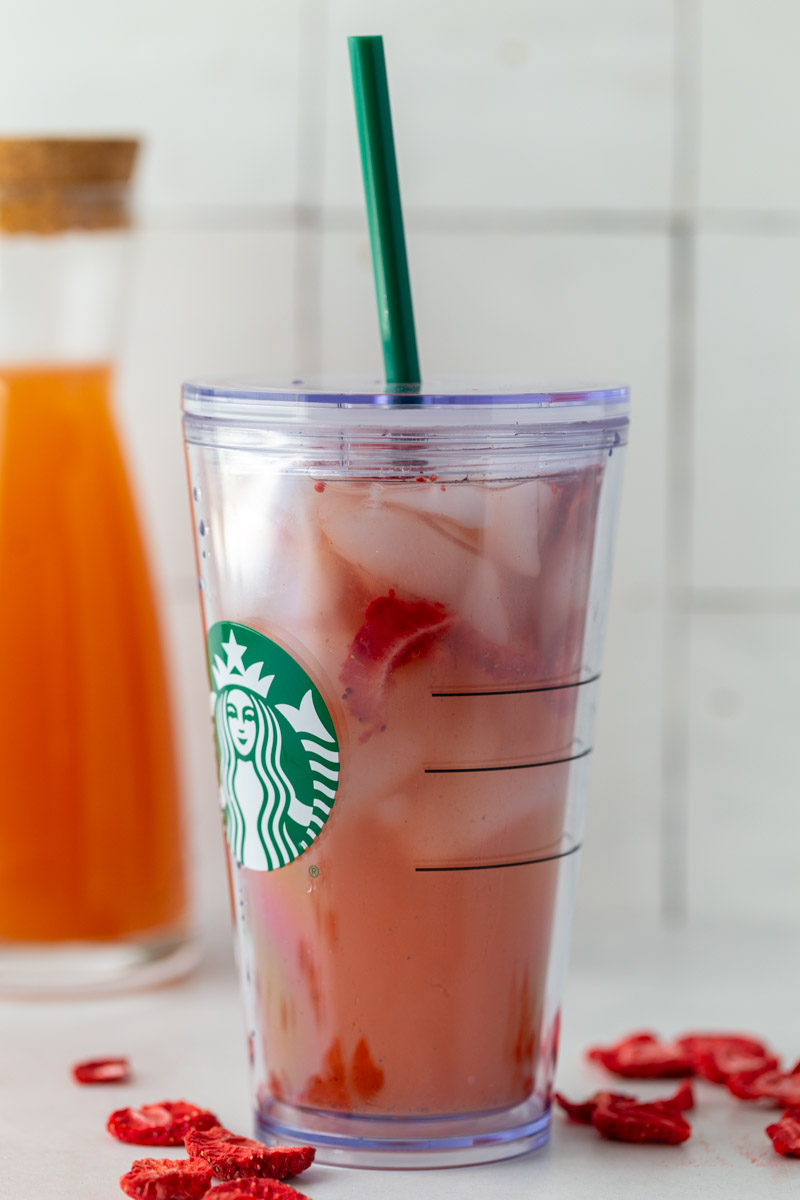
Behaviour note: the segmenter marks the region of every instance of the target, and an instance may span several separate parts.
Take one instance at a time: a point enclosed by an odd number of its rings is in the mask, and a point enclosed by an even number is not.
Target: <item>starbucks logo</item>
[[[207,642],[210,670],[215,687],[212,698],[226,836],[235,860],[250,869],[264,871],[281,868],[300,856],[315,840],[330,815],[339,781],[339,749],[331,716],[316,686],[297,661],[273,641],[245,625],[220,621],[209,630]]]

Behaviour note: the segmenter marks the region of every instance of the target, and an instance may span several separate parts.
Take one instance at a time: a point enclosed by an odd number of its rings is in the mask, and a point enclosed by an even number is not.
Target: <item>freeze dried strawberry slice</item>
[[[714,1083],[725,1083],[730,1076],[741,1072],[773,1069],[778,1066],[778,1060],[762,1042],[746,1035],[734,1034],[690,1034],[678,1039],[677,1044],[686,1052],[693,1063],[696,1074]]]
[[[768,1056],[769,1051],[765,1043],[749,1035],[737,1033],[689,1033],[676,1039],[676,1044],[682,1048],[691,1057],[715,1051],[721,1048],[739,1051],[743,1054]]]
[[[120,1141],[143,1145],[181,1145],[187,1133],[193,1130],[203,1130],[219,1125],[218,1118],[211,1112],[183,1101],[166,1101],[137,1108],[125,1108],[113,1112],[107,1122],[107,1130]]]
[[[562,1094],[556,1093],[554,1097],[560,1106],[574,1121],[585,1124],[592,1124],[594,1113],[598,1106],[612,1107],[618,1103],[629,1103],[638,1104],[637,1098],[631,1095],[607,1092],[599,1092],[581,1104],[567,1100]],[[682,1112],[694,1108],[694,1098],[691,1084],[687,1082],[680,1086],[673,1096],[664,1099],[650,1102],[650,1107],[654,1107],[666,1112]]]
[[[555,1093],[555,1099],[559,1105],[568,1115],[571,1119],[579,1123],[591,1125],[593,1114],[599,1103],[604,1103],[615,1100],[635,1101],[635,1097],[629,1095],[606,1092],[597,1092],[585,1102],[572,1102],[559,1093]]]
[[[134,1162],[130,1170],[120,1178],[120,1188],[129,1196],[142,1200],[199,1200],[206,1195],[211,1186],[213,1171],[209,1165],[199,1160],[185,1159],[180,1160],[147,1158]]]
[[[697,1055],[694,1061],[696,1073],[710,1082],[725,1085],[730,1079],[744,1074],[753,1075],[777,1069],[780,1061],[775,1055],[744,1052],[734,1047],[720,1047],[706,1053]]]
[[[340,674],[341,681],[345,687],[345,700],[353,714],[361,721],[370,720],[378,724],[380,705],[393,672],[429,653],[435,642],[454,626],[456,618],[441,604],[424,600],[408,601],[399,599],[393,589],[387,595],[376,598],[367,607],[364,620],[354,639]]]
[[[254,1197],[260,1200],[308,1200],[308,1198],[299,1192],[290,1185],[273,1179],[263,1178],[248,1178],[230,1181],[222,1184],[217,1187],[209,1194],[213,1200],[235,1200],[239,1197]]]
[[[735,1097],[746,1100],[766,1099],[786,1108],[800,1108],[800,1062],[790,1072],[786,1073],[773,1069],[761,1071],[746,1071],[731,1076],[726,1080],[728,1088]]]
[[[83,1061],[72,1067],[72,1076],[79,1084],[101,1084],[125,1082],[130,1078],[129,1062],[125,1057]]]
[[[691,1083],[687,1081],[680,1085],[674,1095],[664,1100],[659,1100],[652,1103],[654,1103],[675,1111],[680,1112],[688,1111],[694,1108],[695,1103],[693,1089]]]
[[[686,1141],[691,1135],[691,1128],[680,1112],[667,1107],[662,1103],[639,1103],[628,1101],[611,1099],[597,1105],[591,1119],[594,1126],[602,1136],[610,1140],[641,1144],[648,1143],[676,1145]]]
[[[315,1150],[312,1146],[296,1147],[268,1147],[260,1142],[234,1134],[223,1127],[218,1126],[204,1131],[192,1131],[185,1137],[185,1146],[190,1156],[201,1158],[210,1164],[216,1177],[223,1180],[257,1176],[280,1180],[297,1175],[308,1168],[314,1160]]]
[[[620,1076],[630,1078],[664,1078],[685,1076],[693,1074],[693,1065],[687,1053],[676,1043],[664,1043],[651,1033],[632,1034],[609,1047],[592,1047],[587,1052],[587,1058],[599,1062],[608,1070]]]
[[[800,1158],[800,1108],[790,1108],[782,1116],[779,1121],[766,1127],[766,1133],[770,1138],[777,1153],[783,1156]]]

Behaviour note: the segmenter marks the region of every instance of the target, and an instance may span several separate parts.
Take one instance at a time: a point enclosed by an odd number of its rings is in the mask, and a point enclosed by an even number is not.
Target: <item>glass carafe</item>
[[[0,704],[0,992],[84,991],[159,980],[185,969],[190,959],[180,802],[163,656],[148,567],[111,403],[120,319],[127,282],[130,180],[138,147],[133,140],[0,139],[0,623],[4,680]]]

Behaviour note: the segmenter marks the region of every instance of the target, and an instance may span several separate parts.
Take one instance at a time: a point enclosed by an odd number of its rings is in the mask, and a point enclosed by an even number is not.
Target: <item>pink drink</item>
[[[583,453],[527,455],[526,469],[465,472],[420,439],[392,451],[392,470],[334,470],[315,440],[302,471],[296,462],[236,448],[195,448],[189,418],[190,467],[196,499],[221,779],[261,1133],[307,1137],[337,1162],[356,1140],[373,1139],[373,1162],[392,1162],[393,1139],[419,1142],[419,1165],[453,1161],[451,1146],[471,1128],[477,1150],[457,1161],[502,1157],[544,1140],[556,1037],[560,970],[569,900],[581,830],[583,780],[591,733],[598,636],[590,605],[602,611],[604,576],[595,537],[610,470],[608,420]],[[362,438],[373,458],[375,433]]]

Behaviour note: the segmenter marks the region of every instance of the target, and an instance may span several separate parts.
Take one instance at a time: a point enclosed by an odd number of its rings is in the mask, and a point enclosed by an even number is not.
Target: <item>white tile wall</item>
[[[797,489],[797,447],[800,440],[800,262],[800,235],[730,235],[705,233],[698,240],[696,377],[698,400],[695,419],[694,550],[693,581],[701,587],[777,590],[800,587],[800,507]]]
[[[483,206],[504,209],[559,208],[664,208],[668,204],[670,183],[672,6],[669,0],[503,0],[405,0],[329,0],[325,202],[336,206],[362,204],[357,142],[354,132],[346,36],[380,32],[384,37],[395,117],[399,167],[407,205],[467,209]]]
[[[300,64],[299,21],[301,6],[296,0],[228,0],[223,7],[215,0],[138,0],[134,5],[111,0],[28,0],[4,11],[4,29],[0,44],[0,109],[3,132],[73,132],[122,131],[141,134],[148,142],[141,178],[142,198],[146,206],[244,205],[291,204],[295,197]]]
[[[10,10],[0,44],[0,103],[3,131],[140,130],[150,142],[139,181],[145,224],[119,403],[153,551],[170,647],[203,920],[224,910],[213,778],[177,406],[180,380],[188,374],[256,369],[289,375],[316,366],[379,372],[380,362],[345,41],[350,32],[385,33],[423,364],[426,368],[628,377],[635,405],[579,907],[583,917],[656,919],[665,897],[673,917],[782,916],[800,905],[800,880],[790,861],[800,822],[791,803],[791,736],[799,711],[792,683],[800,608],[795,470],[800,266],[800,77],[795,70],[800,8],[789,0],[351,0],[175,0],[124,6],[99,0],[31,0]],[[740,864],[759,886],[743,888]]]
[[[797,913],[797,833],[798,827],[797,742],[798,708],[797,667],[800,656],[800,615],[696,615],[692,627],[691,754],[689,886],[690,912],[696,919],[713,918],[745,924]]]
[[[703,0],[695,5],[699,14],[698,45],[702,103],[699,114],[701,203],[706,207],[732,209],[795,210],[800,206],[800,162],[794,150],[800,139],[800,77],[797,72],[798,8],[794,0]]]

